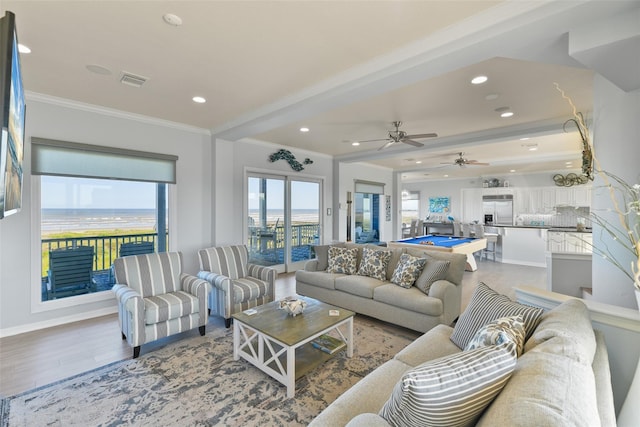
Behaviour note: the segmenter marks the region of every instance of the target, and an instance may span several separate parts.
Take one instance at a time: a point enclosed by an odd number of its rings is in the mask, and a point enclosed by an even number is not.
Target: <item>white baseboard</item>
[[[73,315],[53,319],[39,322],[31,323],[10,328],[0,329],[0,338],[6,337],[39,330],[70,323],[85,320],[110,314],[117,313],[117,306],[112,306],[89,312],[85,312]]]
[[[538,267],[546,268],[547,267],[546,262],[541,263],[535,262],[529,262],[525,261],[508,259],[502,258],[501,261],[502,263],[520,265]]]

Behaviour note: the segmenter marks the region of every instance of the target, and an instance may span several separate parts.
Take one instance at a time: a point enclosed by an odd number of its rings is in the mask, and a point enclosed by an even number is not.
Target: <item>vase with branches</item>
[[[571,106],[573,117],[564,123],[572,122],[578,127],[583,147],[583,174],[593,180],[592,170],[601,178],[603,185],[608,191],[613,207],[606,210],[615,214],[611,216],[592,211],[589,218],[601,228],[601,232],[623,248],[622,256],[617,255],[620,251],[603,243],[601,238],[598,245],[592,245],[592,251],[613,264],[630,279],[636,289],[636,294],[640,293],[640,183],[630,184],[620,177],[601,168],[595,153],[583,115],[578,111],[570,97],[556,83],[555,86]],[[627,264],[628,254],[631,254],[631,263]]]

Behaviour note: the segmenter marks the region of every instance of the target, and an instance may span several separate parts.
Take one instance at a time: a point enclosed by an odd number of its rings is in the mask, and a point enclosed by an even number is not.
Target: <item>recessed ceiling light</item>
[[[489,101],[497,99],[500,96],[497,94],[489,94],[485,96],[485,100]]]
[[[522,141],[525,141],[530,139],[530,137],[524,137],[519,139]]]
[[[360,142],[355,141],[350,145],[355,146],[359,146],[360,144]]]
[[[207,100],[203,97],[199,96],[195,96],[191,99],[195,102],[198,103],[205,103],[206,101]]]
[[[446,174],[442,176],[446,177],[445,178],[450,176],[447,174]]]
[[[96,74],[105,75],[111,75],[112,73],[108,68],[95,64],[91,64],[86,66],[86,69],[91,72]]]
[[[472,84],[476,85],[484,83],[488,80],[488,77],[483,75],[479,75],[479,76],[474,77],[471,81]]]
[[[568,161],[564,163],[567,165],[572,165],[572,161]]]
[[[513,173],[517,171],[515,169],[511,169],[510,172],[511,173]]]
[[[175,27],[182,25],[182,19],[178,16],[174,14],[168,13],[162,16],[165,23],[172,26],[177,26]]]
[[[532,146],[527,149],[530,151],[537,151],[538,149],[538,147],[536,146]]]
[[[18,51],[23,54],[27,54],[31,53],[31,49],[25,45],[21,44],[18,44]]]
[[[503,118],[506,118],[511,117],[515,114],[514,113],[509,111],[507,111],[502,113],[499,115]]]
[[[310,129],[307,127],[301,127],[299,130],[299,131],[304,133],[305,132],[309,132]]]
[[[418,164],[421,164],[423,162],[419,160],[414,163]]]

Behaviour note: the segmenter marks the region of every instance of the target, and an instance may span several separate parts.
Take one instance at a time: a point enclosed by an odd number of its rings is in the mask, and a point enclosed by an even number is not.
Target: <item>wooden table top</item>
[[[284,310],[279,308],[279,300],[254,308],[257,312],[250,316],[244,312],[235,313],[231,316],[238,321],[289,346],[294,345],[314,335],[355,315],[352,311],[330,305],[312,298],[301,296],[291,297],[304,300],[307,304],[304,312],[294,317]],[[339,316],[329,316],[329,310],[339,310]]]

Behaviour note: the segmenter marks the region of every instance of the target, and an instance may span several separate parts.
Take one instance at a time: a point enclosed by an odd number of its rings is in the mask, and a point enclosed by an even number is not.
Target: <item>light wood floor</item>
[[[10,396],[115,362],[127,359],[132,357],[132,349],[120,337],[117,314],[100,317],[0,339],[0,396]],[[546,288],[546,269],[497,263],[490,261],[479,261],[477,272],[465,272],[463,283],[462,308],[465,308],[477,283],[482,281],[499,292],[514,298],[513,285],[526,285],[538,287],[542,289]],[[293,273],[281,274],[277,280],[275,298],[280,299],[295,293],[295,279]],[[142,346],[141,355],[184,337],[198,334],[197,329]],[[206,329],[224,328],[223,318],[211,316]]]

